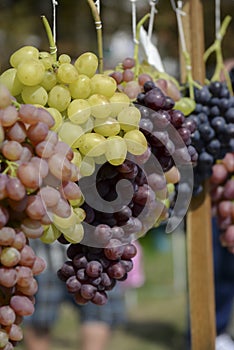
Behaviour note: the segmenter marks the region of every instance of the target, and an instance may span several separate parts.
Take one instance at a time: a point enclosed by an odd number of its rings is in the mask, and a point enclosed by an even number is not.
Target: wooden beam
[[[216,335],[215,316],[214,281],[212,239],[211,212],[211,203],[209,193],[209,185],[207,181],[204,185],[203,193],[196,198],[193,197],[187,217],[187,250],[188,272],[190,322],[191,326],[191,346],[192,350],[215,350],[215,339]],[[187,14],[183,20],[186,33],[187,48],[190,54],[192,67],[193,78],[204,84],[205,74],[205,66],[203,61],[204,43],[203,10],[202,1],[198,0],[187,0],[184,5],[183,9]],[[181,71],[182,79],[184,73],[183,60],[182,58]]]

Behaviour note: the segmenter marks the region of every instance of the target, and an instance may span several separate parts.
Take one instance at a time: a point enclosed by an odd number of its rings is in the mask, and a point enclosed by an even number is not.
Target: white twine
[[[151,9],[149,22],[148,33],[148,38],[151,40],[153,29],[155,14],[158,12],[156,8],[156,4],[158,3],[158,0],[151,0],[150,3]]]
[[[56,44],[56,7],[58,4],[59,3],[55,0],[52,0],[53,12],[53,35],[54,41]],[[52,49],[54,49],[53,47]]]
[[[100,21],[95,21],[96,29],[97,30],[103,29],[102,28],[102,22]]]
[[[186,15],[186,13],[185,12],[181,10],[183,5],[183,1],[177,1],[177,8],[174,0],[171,0],[171,4],[176,14],[177,22],[178,26],[179,36],[181,44],[182,51],[185,52],[187,51],[186,45],[185,36],[184,30],[182,22],[182,16]]]
[[[215,0],[215,23],[216,35],[216,39],[220,39],[220,34],[219,34],[221,23],[221,9],[220,0]]]
[[[136,31],[137,23],[136,23],[137,21],[136,16],[137,18],[136,13],[136,1],[138,0],[130,0],[130,1],[132,4],[132,27],[133,41],[135,44],[139,44],[139,43],[136,37]]]
[[[95,5],[97,8],[98,13],[100,16],[100,0],[94,0]],[[95,29],[99,29],[101,28],[97,28]]]

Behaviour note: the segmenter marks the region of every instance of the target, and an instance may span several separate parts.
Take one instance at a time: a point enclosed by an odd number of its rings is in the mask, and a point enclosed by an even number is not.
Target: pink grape
[[[18,342],[22,340],[23,338],[23,331],[21,327],[15,324],[12,324],[12,325],[6,328],[7,332],[9,336],[9,339],[12,341]]]
[[[30,126],[27,131],[27,135],[28,137],[32,143],[36,144],[43,141],[46,137],[48,133],[49,129],[48,125],[44,123],[40,122],[36,123],[38,124],[32,125]]]
[[[10,301],[10,305],[17,315],[24,316],[28,316],[33,314],[34,310],[34,306],[31,300],[26,296],[18,295],[14,295],[16,296],[12,296]]]
[[[5,226],[6,227],[1,228],[0,231],[0,245],[3,246],[10,246],[12,245],[14,241],[16,236],[15,231],[13,228]]]
[[[26,219],[23,219],[20,226],[22,230],[28,238],[40,238],[44,231],[43,226],[42,226],[40,221],[29,218],[24,218]]]
[[[26,193],[26,191],[24,186],[18,178],[14,177],[13,178],[9,177],[8,181],[6,184],[6,188],[7,194],[10,199],[18,201],[23,199]]]
[[[20,121],[18,121],[15,123],[9,128],[8,129],[6,135],[7,133],[7,137],[11,140],[14,140],[19,142],[21,143],[25,141],[27,135],[26,130],[25,124]]]
[[[46,261],[42,258],[38,256],[36,256],[36,257],[33,264],[31,268],[33,275],[38,275],[43,272],[46,268]]]
[[[14,125],[18,118],[18,113],[16,107],[12,105],[8,105],[4,110],[3,108],[0,112],[0,121],[2,126],[5,127],[9,127],[13,125]]]
[[[2,147],[2,152],[3,156],[9,160],[14,161],[20,159],[23,149],[20,143],[16,141],[12,140],[13,141],[5,141]]]
[[[14,311],[9,305],[5,305],[0,307],[0,324],[4,326],[8,326],[13,324],[15,322],[16,316]]]
[[[42,180],[40,174],[38,173],[38,169],[36,165],[31,162],[27,163],[24,163],[20,164],[17,170],[17,175],[22,183],[26,188],[35,189],[39,188],[41,186]]]
[[[13,287],[16,283],[17,279],[17,273],[15,269],[16,268],[0,267],[0,284],[5,287],[9,288]]]
[[[19,264],[24,266],[32,268],[33,265],[35,261],[36,257],[35,253],[32,248],[28,245],[24,245],[26,246],[21,250],[20,257],[20,259]]]
[[[135,60],[133,59],[134,58],[129,57],[125,58],[122,62],[123,69],[130,69],[134,67],[135,65]]]

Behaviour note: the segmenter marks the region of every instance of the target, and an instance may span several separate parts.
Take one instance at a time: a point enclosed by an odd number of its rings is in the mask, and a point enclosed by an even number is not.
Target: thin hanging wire
[[[59,3],[55,0],[52,0],[53,12],[53,35],[54,41],[56,44],[56,7],[58,4]]]
[[[148,38],[151,40],[153,29],[154,22],[155,16],[155,15],[158,11],[157,12],[156,6],[159,0],[151,0],[150,3],[151,9],[149,22],[148,33]]]
[[[56,40],[56,7],[58,4],[58,2],[56,0],[52,0],[53,14],[53,31],[52,35],[53,35],[54,46],[50,46],[50,52],[53,56],[54,53],[55,55],[57,51]]]
[[[130,0],[130,1],[132,4],[132,26],[133,42],[136,44],[138,44],[138,41],[136,37],[136,31],[137,23],[136,6],[136,1],[138,0]]]
[[[220,0],[215,0],[215,25],[216,35],[216,39],[220,38],[219,37],[219,33],[221,25],[221,7]]]

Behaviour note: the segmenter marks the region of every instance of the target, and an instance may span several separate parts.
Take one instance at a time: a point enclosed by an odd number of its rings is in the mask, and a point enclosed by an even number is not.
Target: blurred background
[[[180,228],[172,234],[168,235],[164,233],[163,228],[151,230],[146,236],[140,239],[143,250],[143,258],[145,278],[144,284],[136,289],[129,289],[126,293],[125,299],[128,316],[128,323],[123,327],[119,327],[114,331],[109,348],[113,350],[121,349],[126,350],[164,350],[168,349],[179,350],[186,348],[186,335],[188,320],[188,310],[186,268],[186,244],[184,230]],[[11,54],[23,45],[32,45],[41,50],[49,51],[49,45],[40,16],[45,14],[52,26],[52,1],[46,0],[35,1],[29,0],[0,0],[0,73],[9,67],[9,58]],[[85,51],[92,51],[97,53],[97,47],[95,27],[89,6],[85,0],[60,0],[57,9],[57,46],[59,54],[66,53],[75,58]],[[105,69],[113,68],[126,57],[133,55],[133,47],[131,27],[131,2],[126,0],[101,0],[101,15],[103,23],[104,61]],[[155,18],[153,41],[157,46],[164,63],[167,72],[179,79],[178,48],[178,35],[175,15],[169,1],[159,1],[157,6],[158,12]],[[52,350],[76,350],[79,336],[79,328],[77,324],[77,316],[72,306],[65,303],[61,309],[60,316],[53,331]],[[214,7],[215,1],[206,0],[204,8],[205,44],[206,48],[212,44],[215,38],[215,16]],[[232,21],[223,42],[223,55],[225,59],[233,57],[234,49],[234,22]],[[234,15],[234,0],[223,0],[221,8],[222,20],[227,14]],[[149,1],[145,0],[137,0],[137,14],[138,20],[150,10]],[[209,63],[211,67],[214,63],[211,58]]]

